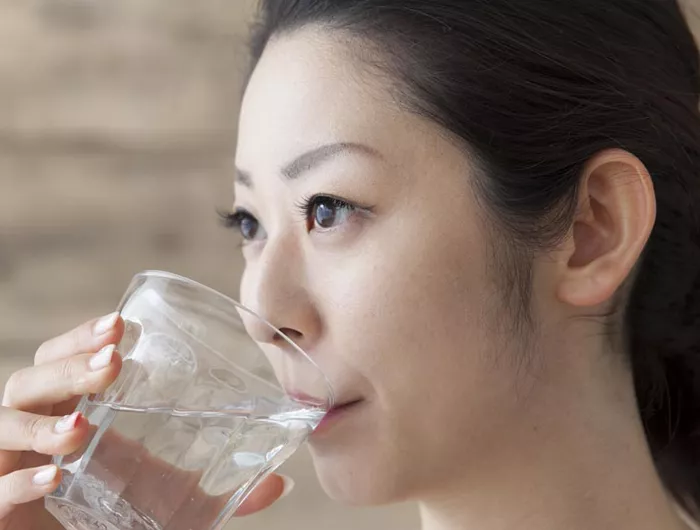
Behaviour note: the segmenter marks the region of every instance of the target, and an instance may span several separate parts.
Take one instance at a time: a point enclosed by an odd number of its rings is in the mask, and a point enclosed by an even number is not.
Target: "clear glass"
[[[282,333],[241,305],[204,285],[169,273],[149,271],[136,275],[118,308],[127,328],[118,349],[124,360],[119,378],[102,394],[83,397],[77,409],[90,421],[90,437],[82,449],[71,455],[53,459],[64,473],[59,489],[46,498],[46,507],[68,530],[219,530],[258,483],[293,454],[333,406],[333,392],[327,380],[314,361]]]

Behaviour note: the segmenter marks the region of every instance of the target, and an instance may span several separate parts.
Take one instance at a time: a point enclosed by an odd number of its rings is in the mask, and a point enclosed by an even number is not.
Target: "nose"
[[[302,253],[292,244],[286,244],[282,241],[276,242],[268,241],[262,253],[253,261],[247,264],[241,283],[241,302],[285,335],[301,348],[308,352],[312,349],[321,331],[321,319],[309,290]],[[256,342],[275,345],[287,351],[290,347],[284,338],[262,322],[256,322],[249,327],[248,332]]]

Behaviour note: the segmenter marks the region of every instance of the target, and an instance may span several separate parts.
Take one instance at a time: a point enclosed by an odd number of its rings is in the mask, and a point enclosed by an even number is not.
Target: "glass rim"
[[[138,278],[158,278],[173,281],[200,289],[220,300],[237,308],[246,312],[266,325],[309,362],[318,372],[324,380],[327,391],[328,410],[332,409],[335,403],[335,397],[333,388],[326,374],[303,348],[298,345],[289,337],[266,319],[233,298],[215,289],[193,279],[174,273],[166,271],[154,269],[149,269],[138,272],[133,276],[128,289],[118,307],[122,307],[124,302],[131,295],[131,286],[138,282]]]

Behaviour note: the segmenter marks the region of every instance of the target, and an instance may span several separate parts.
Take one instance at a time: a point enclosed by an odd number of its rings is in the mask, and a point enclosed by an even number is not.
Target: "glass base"
[[[159,526],[154,523],[149,525],[145,520],[136,521],[132,519],[120,522],[118,527],[105,520],[105,514],[95,512],[88,508],[79,505],[65,499],[53,497],[47,497],[45,501],[46,509],[68,530],[161,530]]]
[[[71,502],[54,498],[46,498],[46,509],[68,530],[120,530],[120,529],[100,520],[90,511]]]

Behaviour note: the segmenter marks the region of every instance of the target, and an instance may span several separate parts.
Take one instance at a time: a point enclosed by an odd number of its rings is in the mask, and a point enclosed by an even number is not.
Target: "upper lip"
[[[322,399],[300,391],[291,390],[287,390],[286,393],[289,397],[299,402],[322,406],[328,404]],[[355,404],[363,400],[363,398],[350,398],[352,399],[335,400],[331,410],[333,410]]]
[[[296,401],[312,404],[316,404],[321,405],[324,403],[324,400],[299,391],[293,391],[287,390],[286,393],[288,396]]]

